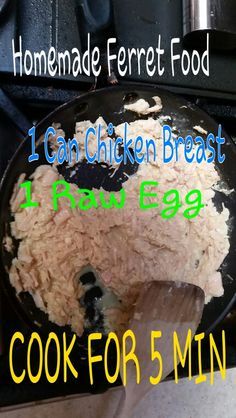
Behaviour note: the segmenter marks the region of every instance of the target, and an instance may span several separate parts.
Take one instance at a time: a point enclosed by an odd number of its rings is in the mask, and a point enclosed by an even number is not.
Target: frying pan
[[[93,122],[100,116],[116,125],[126,121],[130,122],[140,118],[137,114],[130,112],[124,112],[123,107],[125,103],[131,103],[141,97],[153,104],[152,96],[157,95],[161,98],[163,105],[162,115],[171,116],[173,124],[184,137],[189,133],[193,134],[193,126],[200,125],[209,132],[217,134],[218,126],[209,116],[198,108],[181,97],[176,96],[155,86],[139,84],[130,84],[122,86],[117,86],[90,92],[79,97],[74,100],[59,107],[36,126],[36,138],[40,137],[53,122],[60,122],[65,132],[67,137],[73,137],[75,122],[88,119]],[[200,330],[209,333],[230,309],[236,298],[236,226],[234,217],[236,213],[236,192],[226,196],[220,192],[216,192],[215,203],[218,210],[222,210],[222,203],[228,208],[231,214],[230,251],[220,269],[222,271],[224,290],[224,297],[214,298],[205,307]],[[37,151],[40,155],[39,161],[28,164],[28,158],[30,151],[30,140],[27,136],[11,160],[2,180],[0,191],[1,198],[0,205],[0,239],[2,244],[5,234],[9,232],[9,223],[12,219],[9,207],[9,201],[15,184],[20,174],[25,172],[29,177],[38,165],[47,163],[44,156],[42,144],[38,146]],[[66,329],[69,333],[69,328],[56,326],[49,321],[47,315],[36,307],[32,298],[28,293],[23,293],[17,296],[13,287],[11,286],[7,272],[13,256],[6,252],[1,244],[0,265],[1,283],[8,298],[18,313],[31,328],[39,327],[44,332],[54,329],[59,333]],[[66,167],[59,167],[66,180],[77,183],[78,187],[87,188],[97,188],[101,187],[109,191],[118,191],[127,177],[123,175],[125,168],[121,166],[115,176],[111,177],[111,170],[103,165],[97,164],[93,165],[83,162],[78,165],[78,175],[70,179]],[[222,179],[230,189],[236,189],[236,159],[235,146],[230,138],[224,133],[226,140],[223,150],[226,156],[225,162],[221,165],[216,164]],[[132,166],[128,168],[130,174],[138,170],[138,166]],[[99,323],[91,325],[98,327]]]

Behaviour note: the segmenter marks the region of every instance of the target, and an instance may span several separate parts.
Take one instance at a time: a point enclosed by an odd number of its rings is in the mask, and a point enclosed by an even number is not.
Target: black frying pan
[[[94,121],[101,115],[108,122],[113,122],[114,126],[125,121],[129,122],[139,118],[136,114],[122,111],[124,103],[134,101],[139,98],[143,98],[152,102],[152,96],[156,95],[160,96],[163,104],[162,114],[171,116],[173,125],[177,127],[182,136],[193,132],[192,127],[199,124],[209,132],[217,133],[218,125],[206,114],[195,106],[180,97],[175,96],[154,86],[134,85],[114,87],[91,92],[61,106],[39,123],[36,130],[38,139],[53,122],[60,122],[68,137],[73,137],[75,122],[87,119]],[[230,211],[232,219],[232,230],[230,238],[231,247],[228,256],[221,267],[225,292],[223,297],[214,299],[205,307],[200,329],[208,333],[228,312],[236,298],[236,227],[234,217],[236,213],[236,193],[226,196],[217,191],[215,204],[220,211],[223,202]],[[43,154],[42,144],[38,149],[41,158],[38,162],[29,164],[27,158],[30,154],[30,141],[27,137],[17,151],[10,162],[2,180],[1,187],[0,218],[0,242],[8,231],[11,215],[9,209],[9,202],[14,185],[22,171],[29,176],[38,165],[46,163]],[[17,297],[13,288],[10,284],[6,266],[10,266],[12,258],[1,245],[0,268],[1,282],[7,296],[17,311],[26,322],[33,327],[40,325],[42,330],[48,331],[55,328],[60,333],[63,329],[49,322],[47,316],[36,307],[30,295],[25,293]],[[123,168],[112,178],[109,168],[96,164],[91,171],[91,165],[86,163],[80,163],[78,176],[69,180],[77,183],[79,187],[94,188],[102,187],[109,191],[119,190],[127,177],[122,177]],[[227,140],[223,150],[226,156],[225,162],[218,167],[222,178],[230,188],[236,189],[236,159],[235,146],[229,137],[225,134]],[[59,168],[65,177],[69,181],[68,171],[63,166]],[[137,165],[129,168],[131,174],[137,170]]]

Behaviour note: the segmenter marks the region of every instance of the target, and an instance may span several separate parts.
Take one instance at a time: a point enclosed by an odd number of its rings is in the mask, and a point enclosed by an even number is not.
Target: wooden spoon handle
[[[127,372],[127,385],[119,409],[116,414],[116,417],[128,417],[131,411],[151,388],[153,387],[150,382],[150,376],[154,377],[158,375],[160,366],[160,362],[155,354],[151,357],[151,335],[152,331],[161,331],[161,337],[155,340],[155,349],[160,353],[162,361],[162,368],[161,381],[174,369],[173,342],[173,335],[176,331],[181,350],[183,351],[189,329],[193,338],[201,319],[204,305],[204,293],[199,287],[186,283],[170,282],[153,282],[140,296],[137,302],[134,317],[130,322],[129,327],[135,334],[136,338],[136,354],[139,360],[141,372],[141,382],[138,386],[136,383],[136,369],[131,361],[128,365]]]

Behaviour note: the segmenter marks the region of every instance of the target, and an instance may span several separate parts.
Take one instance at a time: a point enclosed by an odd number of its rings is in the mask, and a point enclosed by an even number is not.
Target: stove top
[[[140,75],[135,65],[132,74],[126,76],[129,80],[153,83],[172,87],[180,90],[185,88],[202,91],[204,95],[209,94],[218,97],[223,95],[227,100],[236,94],[236,56],[234,51],[224,51],[211,50],[210,63],[210,77],[189,75],[184,76],[180,68],[176,68],[175,78],[171,75],[170,60],[170,38],[180,38],[179,53],[186,47],[183,38],[182,0],[169,1],[163,0],[149,0],[145,3],[141,0],[98,0],[94,2],[90,0],[48,0],[23,0],[19,3],[15,0],[2,0],[0,10],[0,74],[13,79],[12,39],[19,50],[19,37],[22,36],[23,51],[38,52],[42,50],[48,52],[51,46],[58,51],[71,50],[74,46],[81,51],[85,51],[88,31],[91,35],[91,43],[104,50],[108,38],[112,37],[116,38],[115,51],[120,45],[132,48],[142,47],[146,49],[150,46],[156,47],[159,34],[161,34],[165,55],[164,62],[166,70],[161,77],[157,74],[151,77],[142,70]],[[94,79],[80,74],[74,81],[71,75],[60,76],[56,75],[53,82],[65,80],[69,82],[76,82],[77,86],[81,83],[93,83]],[[53,81],[46,73],[36,78],[35,82],[41,82],[44,78],[49,84]],[[19,74],[19,65],[17,70]]]
[[[93,41],[103,48],[104,40],[111,36],[115,36],[121,45],[132,47],[139,46],[155,45],[158,34],[162,33],[163,40],[167,42],[172,37],[182,37],[181,14],[182,16],[181,1],[149,0],[149,7],[141,0],[96,0],[96,10],[90,0],[42,0],[21,0],[20,4],[15,0],[0,0],[0,179],[3,175],[9,160],[25,136],[29,128],[58,106],[93,88],[102,86],[107,84],[106,76],[99,80],[82,76],[75,80],[68,76],[51,78],[46,74],[40,77],[14,77],[11,49],[12,38],[16,40],[20,34],[23,39],[24,48],[32,51],[47,50],[52,46],[65,50],[75,46],[83,51],[87,32],[92,33]],[[131,80],[148,83],[156,83],[172,91],[181,94],[200,107],[221,123],[229,135],[236,141],[236,58],[234,53],[213,53],[211,66],[214,72],[210,78],[198,78],[184,77],[178,73],[174,80],[167,71],[162,79],[144,77],[134,73],[125,79],[119,80],[120,83],[127,83]],[[8,351],[10,339],[15,331],[21,331],[28,338],[31,331],[17,315],[3,294],[1,294],[0,331],[0,407],[9,406],[72,394],[88,393],[106,390],[109,385],[99,377],[99,383],[92,388],[88,381],[88,373],[84,364],[80,362],[80,371],[81,378],[78,383],[72,380],[65,384],[61,383],[50,385],[44,382],[34,385],[27,383],[15,385],[10,378],[8,360]],[[236,367],[236,306],[232,306],[227,316],[214,330],[214,336],[220,352],[222,328],[226,331],[227,349],[227,367]],[[210,369],[208,342],[203,342],[203,368],[205,372]],[[16,353],[18,367],[25,363],[26,353],[24,349],[19,348]],[[193,346],[193,373],[198,373],[197,364],[197,350]],[[188,371],[180,369],[180,373],[183,377]],[[168,16],[168,25],[163,16]],[[97,370],[100,377],[103,371]],[[225,76],[226,67],[229,73]]]

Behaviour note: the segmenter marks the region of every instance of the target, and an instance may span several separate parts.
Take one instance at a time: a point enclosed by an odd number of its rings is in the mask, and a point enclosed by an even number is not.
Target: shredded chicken
[[[109,288],[121,301],[120,305],[106,311],[106,319],[112,329],[116,329],[129,319],[131,310],[141,290],[144,283],[159,280],[169,280],[184,281],[198,285],[205,291],[206,299],[223,294],[221,275],[218,270],[229,250],[228,225],[229,212],[225,207],[222,212],[218,213],[212,201],[215,193],[213,187],[220,179],[213,164],[188,164],[181,160],[177,163],[163,164],[160,159],[156,163],[141,164],[136,174],[123,184],[127,197],[124,209],[113,208],[108,210],[101,207],[83,211],[77,208],[71,210],[68,199],[60,199],[58,213],[52,209],[51,194],[51,183],[61,178],[56,167],[42,165],[36,169],[32,177],[32,200],[40,202],[40,206],[21,210],[19,206],[22,199],[22,191],[17,183],[11,201],[11,208],[14,218],[11,227],[12,236],[20,241],[17,257],[13,261],[10,271],[10,279],[17,292],[28,291],[33,295],[36,305],[49,314],[49,319],[60,325],[69,325],[80,336],[84,329],[84,309],[79,302],[84,293],[83,285],[78,281],[78,273],[89,264],[98,272],[105,287]],[[162,204],[157,208],[144,211],[139,209],[139,196],[140,184],[145,180],[158,181],[159,203],[166,191],[175,187],[184,196],[189,190],[197,188],[201,190],[205,206],[196,218],[188,220],[179,214],[169,220],[162,219],[160,215]],[[130,136],[146,133],[157,141],[161,156],[162,154],[161,127],[159,121],[151,118],[147,120],[139,120],[128,125]],[[76,135],[81,135],[92,122],[87,121],[76,124]],[[77,186],[71,184],[71,190],[78,200]],[[116,129],[118,135],[121,126]],[[100,191],[94,191],[97,197]],[[180,212],[187,208],[183,206]]]
[[[203,128],[202,127],[197,125],[198,126],[194,126],[193,129],[197,132],[203,135],[207,135],[207,131]]]
[[[137,113],[140,115],[148,115],[152,113],[159,113],[162,109],[162,104],[160,98],[157,96],[152,97],[153,101],[154,99],[155,104],[154,106],[150,106],[150,104],[146,101],[144,99],[140,99],[135,102],[124,106],[124,109],[129,111]]]

